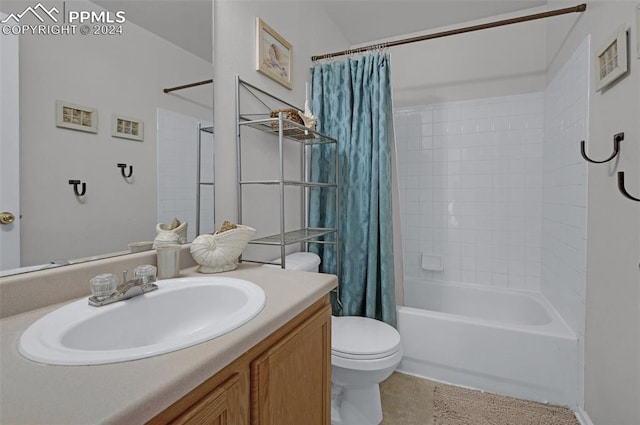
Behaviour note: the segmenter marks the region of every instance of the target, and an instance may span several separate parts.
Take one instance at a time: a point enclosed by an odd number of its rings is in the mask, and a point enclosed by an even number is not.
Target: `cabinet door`
[[[331,316],[330,307],[326,306],[303,323],[251,363],[251,425],[330,425],[331,357]]]
[[[245,423],[241,414],[242,411],[240,390],[239,375],[235,374],[230,378],[188,409],[171,423],[174,425],[236,425]]]

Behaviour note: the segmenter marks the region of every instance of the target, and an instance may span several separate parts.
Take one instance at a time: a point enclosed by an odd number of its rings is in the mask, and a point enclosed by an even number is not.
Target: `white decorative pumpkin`
[[[237,228],[218,233],[200,235],[194,239],[191,245],[190,251],[194,260],[200,265],[196,271],[203,273],[215,273],[233,270],[237,269],[237,260],[257,231],[249,226],[237,225]]]

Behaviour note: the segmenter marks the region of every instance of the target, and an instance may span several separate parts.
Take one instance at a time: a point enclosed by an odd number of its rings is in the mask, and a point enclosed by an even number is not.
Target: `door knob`
[[[11,224],[15,221],[15,217],[12,213],[8,212],[0,212],[0,224],[5,225]]]

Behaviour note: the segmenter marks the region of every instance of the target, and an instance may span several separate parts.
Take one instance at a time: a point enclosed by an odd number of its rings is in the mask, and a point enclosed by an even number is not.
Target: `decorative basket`
[[[305,125],[302,119],[299,115],[297,109],[279,109],[270,111],[270,118],[278,118],[279,113],[282,112],[283,114],[283,118],[288,120],[293,121],[301,125]],[[290,128],[295,128],[285,122],[284,127],[285,129]],[[271,127],[278,128],[278,122],[273,122]]]
[[[283,135],[289,137],[297,139],[307,139],[314,138],[315,135],[292,125],[288,123],[283,123]],[[283,112],[283,118],[297,123],[304,126],[304,120],[300,117],[298,109],[278,109],[270,111],[270,118],[277,118],[279,113]],[[278,121],[271,122],[271,125],[274,130],[278,130]]]

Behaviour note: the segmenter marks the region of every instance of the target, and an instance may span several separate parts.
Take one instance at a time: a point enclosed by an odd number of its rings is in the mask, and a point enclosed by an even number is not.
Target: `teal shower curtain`
[[[396,326],[392,210],[392,115],[390,61],[387,53],[373,53],[330,63],[318,63],[312,69],[312,110],[318,118],[318,131],[338,139],[339,175],[339,215],[335,218],[335,189],[312,189],[310,196],[310,226],[315,227],[334,227],[337,222],[340,238],[340,262],[336,266],[336,252],[331,245],[311,244],[312,249],[322,257],[322,271],[332,273],[340,269],[340,293],[343,306],[340,310],[334,302],[334,313],[340,315],[354,315],[375,318]],[[312,181],[326,181],[333,176],[335,168],[334,145],[319,145],[312,148],[310,172]]]

